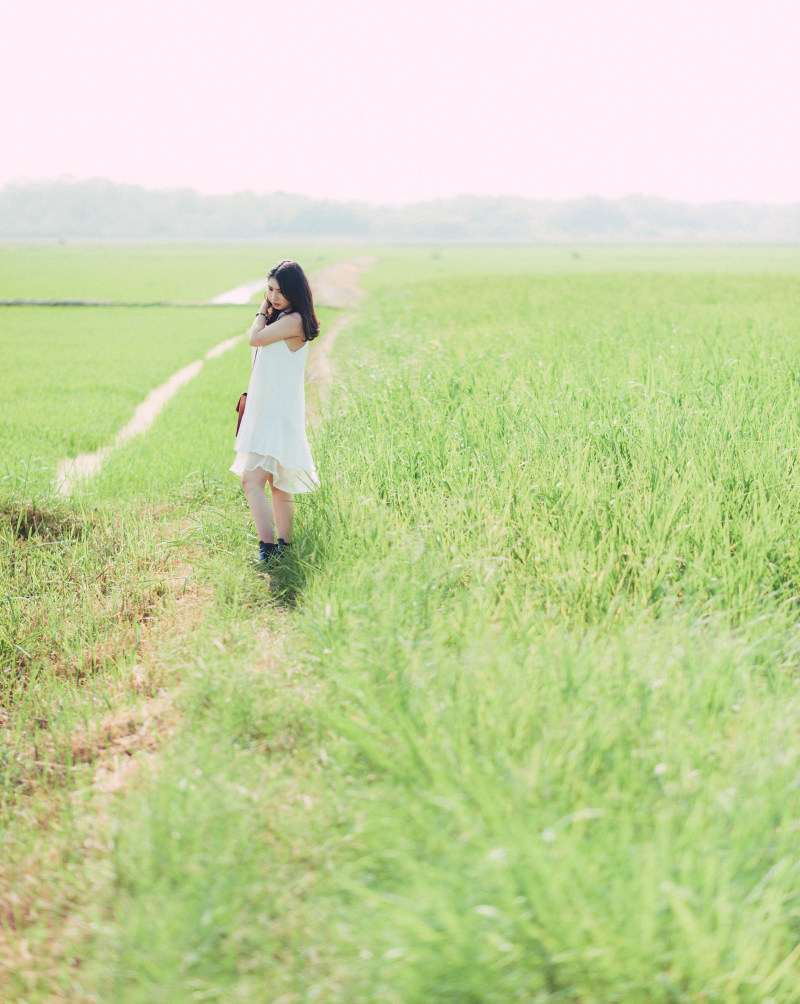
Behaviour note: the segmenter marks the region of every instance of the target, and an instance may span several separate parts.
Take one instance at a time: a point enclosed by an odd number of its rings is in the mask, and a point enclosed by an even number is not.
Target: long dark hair
[[[311,289],[306,276],[299,264],[290,260],[282,260],[269,271],[268,278],[276,278],[283,296],[290,302],[292,310],[300,314],[303,327],[305,341],[310,341],[320,333],[320,323],[315,313]],[[278,315],[270,303],[268,310],[267,325],[277,319]]]

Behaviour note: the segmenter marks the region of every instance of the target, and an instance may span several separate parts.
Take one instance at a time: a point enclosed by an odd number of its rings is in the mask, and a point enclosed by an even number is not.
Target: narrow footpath
[[[200,359],[196,360],[172,374],[166,382],[151,391],[136,409],[132,418],[116,435],[113,441],[93,452],[63,459],[58,465],[56,479],[57,489],[64,496],[70,496],[79,484],[95,476],[114,452],[131,439],[146,432],[166,405],[179,390],[199,374],[205,361],[216,358],[238,345],[246,337],[245,333],[225,340],[212,348]],[[350,323],[363,294],[358,281],[374,259],[363,257],[333,264],[310,276],[315,305],[343,309],[343,313],[315,345],[306,373],[307,382],[321,388],[330,383],[331,375],[329,360],[332,347],[339,332]],[[211,299],[208,305],[231,304],[248,304],[253,296],[264,287],[262,278],[238,286]]]

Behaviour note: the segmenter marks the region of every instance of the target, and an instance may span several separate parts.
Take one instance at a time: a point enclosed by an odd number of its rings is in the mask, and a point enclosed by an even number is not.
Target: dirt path
[[[71,739],[75,760],[92,759],[96,765],[94,787],[100,792],[113,793],[124,787],[145,761],[153,765],[159,735],[171,734],[171,726],[164,724],[173,719],[171,695],[162,692],[134,709],[113,710],[99,726],[94,741],[87,744],[84,733],[79,729]],[[376,259],[364,257],[333,265],[312,277],[315,305],[342,308],[344,313],[311,345],[312,353],[306,372],[307,385],[315,386],[321,399],[332,380],[331,351],[340,331],[351,322],[364,294],[359,280]],[[162,629],[169,635],[175,631],[179,621],[183,629],[197,621],[206,605],[212,602],[210,594],[195,587],[187,591],[186,584],[191,577],[188,568],[185,573],[173,570],[174,582],[184,582],[182,594],[176,602],[175,620],[168,619],[154,630],[153,637],[143,642],[143,662],[155,660],[159,634]],[[199,361],[179,371],[164,385],[151,393],[116,439],[115,446],[105,448],[100,463],[122,442],[146,430],[170,396],[197,373],[188,371],[203,364]],[[208,351],[203,359],[210,359],[239,343],[245,337],[241,334]],[[273,662],[281,650],[281,638],[265,634],[263,650],[272,653]],[[309,410],[314,421],[319,421],[319,410],[312,404]],[[143,410],[148,403],[156,414]]]
[[[205,361],[215,358],[231,349],[246,337],[244,333],[223,341],[208,351],[203,358],[195,361],[173,374],[165,383],[151,391],[137,408],[132,419],[117,434],[112,442],[91,453],[63,459],[57,467],[56,482],[58,492],[69,497],[80,483],[96,475],[115,450],[134,437],[147,431],[163,408],[179,389],[198,375]],[[363,257],[331,265],[309,277],[317,306],[341,308],[348,310],[317,342],[307,369],[307,381],[321,388],[331,382],[329,355],[339,332],[352,318],[352,310],[356,308],[363,295],[360,285],[360,278],[373,262],[373,258]],[[210,300],[208,304],[248,304],[253,295],[263,287],[263,278],[236,287]]]
[[[265,278],[259,278],[233,288],[216,296],[207,302],[211,305],[247,305],[257,293],[265,288]]]
[[[351,323],[364,294],[360,279],[376,260],[371,257],[360,257],[323,270],[312,282],[315,305],[338,308],[344,311],[312,346],[311,356],[306,368],[306,382],[316,388],[323,399],[332,379],[330,356],[335,342],[342,329]]]

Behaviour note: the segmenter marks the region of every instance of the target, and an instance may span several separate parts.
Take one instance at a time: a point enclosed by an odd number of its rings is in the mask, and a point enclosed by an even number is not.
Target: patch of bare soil
[[[80,517],[72,512],[60,513],[52,509],[45,509],[31,502],[23,503],[14,503],[0,511],[0,519],[8,524],[17,538],[22,540],[36,538],[47,541],[53,541],[65,539],[83,539],[85,528]]]
[[[344,313],[311,345],[312,351],[306,370],[306,382],[317,388],[319,401],[326,399],[332,379],[331,353],[339,333],[351,323],[364,294],[359,280],[374,262],[374,258],[366,256],[331,266],[317,275],[312,284],[315,302],[319,305],[343,309]],[[320,410],[312,408],[311,418],[316,421]]]
[[[333,264],[312,275],[310,280],[315,303],[320,306],[338,308],[353,308],[359,305],[364,294],[361,284],[361,277],[376,260],[371,255]]]

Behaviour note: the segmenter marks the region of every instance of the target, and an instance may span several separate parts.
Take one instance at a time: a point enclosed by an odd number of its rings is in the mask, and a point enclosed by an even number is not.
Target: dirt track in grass
[[[247,336],[243,334],[227,339],[210,349],[205,355],[172,374],[165,383],[152,390],[137,408],[132,419],[119,431],[112,442],[91,453],[66,458],[58,464],[56,479],[58,491],[65,496],[71,495],[81,483],[96,475],[115,450],[131,439],[147,431],[164,407],[179,389],[198,375],[205,361],[215,358],[236,346]],[[310,279],[316,305],[341,309],[345,311],[314,345],[306,376],[307,382],[318,387],[322,398],[331,379],[330,352],[341,329],[348,324],[363,295],[359,279],[375,259],[362,257],[333,264],[312,275]],[[263,284],[263,278],[234,288],[212,299],[209,304],[247,304]]]
[[[153,752],[165,727],[171,735],[171,698],[162,692],[136,708],[110,712],[88,744],[83,734],[74,736],[72,744],[77,758],[96,763],[94,785],[100,791],[113,792],[124,786],[142,762],[153,762]],[[313,352],[307,366],[306,382],[317,389],[319,402],[323,400],[332,378],[331,352],[339,333],[351,322],[364,294],[359,280],[375,259],[365,257],[347,261],[328,267],[312,277],[315,304],[342,309],[342,314],[311,346]],[[214,601],[210,593],[194,586],[186,589],[192,577],[188,569],[172,578],[182,584],[182,594],[177,601],[177,619],[168,628],[169,633],[191,628],[202,614],[202,607]],[[144,432],[164,403],[161,403],[146,426],[142,417],[137,433]],[[312,420],[319,421],[319,408],[312,403],[310,410]],[[145,677],[152,675],[152,667],[142,666],[138,671]],[[157,644],[150,647],[150,662],[157,658]],[[271,646],[275,648],[278,639],[270,638]],[[237,343],[246,336],[242,335],[230,341]],[[206,358],[217,350],[211,349]],[[146,653],[143,662],[149,661]]]

